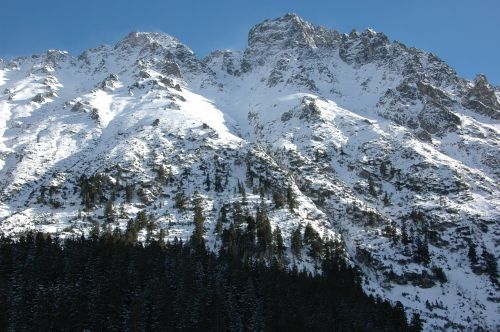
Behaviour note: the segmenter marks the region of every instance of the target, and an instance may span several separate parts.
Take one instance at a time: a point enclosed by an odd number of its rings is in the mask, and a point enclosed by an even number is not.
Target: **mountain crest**
[[[32,229],[68,237],[84,235],[97,226],[110,231],[119,230],[139,239],[190,239],[192,234],[204,237],[209,248],[216,250],[239,229],[246,231],[242,242],[249,248],[259,248],[259,258],[273,254],[283,266],[296,263],[302,268],[319,271],[321,257],[330,252],[326,245],[334,239],[345,256],[364,273],[363,288],[370,294],[395,301],[426,319],[426,331],[499,330],[497,290],[500,222],[500,166],[499,149],[500,91],[480,75],[474,82],[463,79],[435,55],[391,41],[383,34],[370,29],[344,34],[308,23],[293,13],[255,25],[248,34],[248,47],[243,52],[215,51],[202,60],[175,37],[162,33],[132,32],[117,43],[88,50],[76,58],[58,51],[0,62],[0,235],[15,236]],[[283,244],[270,246],[274,239]]]
[[[268,46],[289,48],[292,47],[307,47],[312,48],[316,47],[315,41],[314,39],[315,27],[301,18],[297,14],[289,13],[276,19],[268,20],[256,25],[250,30],[248,38],[248,44],[250,48],[268,47]]]
[[[116,49],[131,49],[142,48],[153,45],[158,45],[166,49],[174,49],[181,45],[187,48],[188,47],[183,44],[176,38],[170,35],[165,33],[155,32],[143,32],[133,31],[117,43],[114,47]]]

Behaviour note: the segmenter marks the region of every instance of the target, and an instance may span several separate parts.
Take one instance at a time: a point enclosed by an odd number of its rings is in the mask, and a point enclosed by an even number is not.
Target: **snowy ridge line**
[[[139,216],[147,216],[147,222],[137,234],[141,240],[164,233],[166,239],[189,238],[196,226],[193,220],[196,205],[202,207],[204,235],[208,247],[216,250],[221,244],[221,233],[235,223],[242,228],[249,227],[245,217],[255,217],[264,210],[273,231],[279,228],[283,235],[289,264],[297,263],[314,272],[318,267],[314,240],[305,246],[299,258],[292,250],[292,234],[304,236],[306,227],[318,234],[324,243],[328,240],[340,241],[349,260],[363,271],[365,292],[402,303],[409,313],[421,313],[426,330],[496,330],[500,328],[498,269],[500,223],[500,156],[499,149],[500,91],[479,74],[474,81],[465,80],[435,55],[391,41],[382,33],[368,30],[346,34],[312,25],[294,14],[264,21],[250,30],[247,49],[240,51],[214,51],[202,60],[176,38],[162,33],[133,32],[113,46],[100,46],[86,51],[76,58],[61,50],[3,61],[0,66],[0,232],[12,238],[30,229],[68,236],[87,234],[96,225],[124,230]]]

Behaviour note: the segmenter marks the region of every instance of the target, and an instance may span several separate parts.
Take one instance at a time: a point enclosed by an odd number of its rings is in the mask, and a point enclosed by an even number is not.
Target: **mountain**
[[[244,228],[249,222],[245,217],[265,212],[273,230],[280,229],[285,240],[289,265],[297,264],[313,272],[318,270],[318,253],[310,240],[299,254],[292,250],[292,234],[317,233],[321,243],[331,240],[341,244],[346,258],[363,272],[365,293],[402,303],[410,313],[420,313],[427,330],[494,330],[500,328],[498,269],[500,221],[500,156],[499,152],[500,88],[491,85],[483,74],[471,82],[458,76],[454,70],[435,55],[405,45],[371,29],[347,34],[310,24],[293,13],[261,23],[250,29],[247,48],[242,51],[214,51],[202,59],[176,38],[162,33],[132,32],[116,44],[96,47],[75,57],[63,51],[51,50],[41,54],[0,61],[0,229],[4,235],[15,237],[30,229],[68,237],[88,232],[95,227],[128,229],[133,218],[148,216],[138,235],[141,240],[164,233],[167,239],[188,239],[196,228],[193,220],[202,215],[203,233],[207,246],[215,251],[221,244],[221,232],[232,223]]]

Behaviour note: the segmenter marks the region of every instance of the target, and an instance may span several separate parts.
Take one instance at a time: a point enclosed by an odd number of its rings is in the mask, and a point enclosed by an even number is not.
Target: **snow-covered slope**
[[[400,302],[411,311],[422,313],[428,330],[499,329],[498,281],[494,276],[500,228],[499,167],[500,89],[491,86],[483,74],[472,81],[464,80],[435,55],[389,41],[384,34],[370,30],[344,34],[313,25],[290,13],[280,18],[265,21],[251,29],[245,51],[215,51],[202,60],[175,38],[164,34],[133,32],[113,46],[100,46],[75,57],[59,50],[0,62],[0,230],[11,237],[33,228],[68,236],[89,231],[96,223],[125,229],[129,219],[144,209],[151,225],[140,234],[144,238],[166,230],[167,238],[188,238],[193,230],[192,200],[203,199],[207,244],[215,249],[221,240],[214,232],[221,211],[244,199],[244,210],[267,206],[272,227],[281,229],[289,246],[290,232],[309,223],[324,237],[341,240],[350,259],[366,274],[365,291]],[[273,194],[294,194],[296,209],[274,208]],[[314,270],[313,258],[294,259],[290,260]]]

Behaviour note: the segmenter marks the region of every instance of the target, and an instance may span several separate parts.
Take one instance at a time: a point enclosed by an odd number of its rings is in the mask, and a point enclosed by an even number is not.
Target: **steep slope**
[[[495,329],[499,327],[497,263],[500,212],[499,203],[499,149],[500,89],[491,86],[482,74],[473,81],[464,80],[433,54],[410,48],[370,29],[345,34],[312,25],[292,13],[274,20],[267,20],[251,29],[247,49],[241,52],[215,51],[202,60],[174,37],[156,33],[132,33],[113,46],[101,46],[87,51],[76,58],[61,50],[0,62],[0,133],[1,231],[13,236],[31,228],[69,236],[89,231],[95,224],[124,230],[131,225],[129,219],[146,212],[149,226],[140,231],[140,237],[158,236],[162,228],[169,238],[188,238],[194,229],[192,207],[202,202],[208,246],[215,249],[221,244],[220,230],[244,215],[266,210],[273,229],[281,229],[289,248],[292,231],[309,224],[326,240],[341,241],[348,258],[366,274],[366,292],[402,302],[404,306],[422,314],[428,330]],[[299,258],[288,249],[289,262],[315,269],[317,261],[304,253]]]

